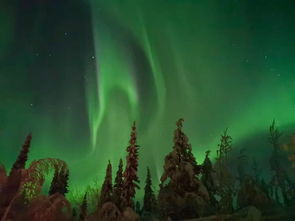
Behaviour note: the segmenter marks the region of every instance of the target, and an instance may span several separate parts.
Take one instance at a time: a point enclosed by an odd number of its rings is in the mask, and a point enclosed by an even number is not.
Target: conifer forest
[[[112,164],[109,160],[106,166],[105,175],[102,186],[97,186],[93,189],[85,192],[78,202],[72,202],[68,199],[70,171],[67,165],[63,160],[52,158],[45,158],[32,161],[30,165],[26,165],[30,151],[32,135],[28,135],[9,173],[2,164],[0,173],[1,213],[1,221],[12,220],[62,220],[66,221],[103,220],[119,221],[124,220],[239,220],[295,220],[295,193],[294,172],[289,174],[280,161],[290,160],[290,167],[295,165],[295,136],[292,137],[288,143],[282,145],[280,140],[282,133],[273,121],[269,128],[269,148],[273,149],[269,160],[270,180],[260,174],[259,162],[252,158],[250,174],[246,167],[247,156],[244,150],[240,150],[235,163],[231,154],[233,150],[232,139],[227,129],[222,133],[216,152],[216,158],[210,157],[210,151],[206,151],[203,163],[197,163],[191,144],[183,128],[184,119],[180,118],[176,123],[176,128],[173,135],[173,146],[163,161],[163,170],[159,187],[154,187],[152,176],[149,168],[146,169],[146,178],[142,186],[138,178],[139,156],[140,146],[137,139],[137,129],[135,121],[131,128],[130,138],[126,151],[126,160],[120,159],[118,168],[113,170]],[[47,175],[51,171],[53,171],[53,177],[47,194],[41,191]],[[144,196],[140,201],[135,199],[136,192],[140,187],[144,188]]]
[[[295,221],[295,0],[0,0],[0,221]]]

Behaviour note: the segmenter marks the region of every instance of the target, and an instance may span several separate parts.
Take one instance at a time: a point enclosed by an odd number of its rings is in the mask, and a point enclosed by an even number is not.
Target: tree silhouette
[[[20,170],[18,169],[24,169],[25,167],[26,161],[27,163],[28,155],[32,138],[32,136],[30,133],[26,138],[25,142],[22,147],[21,151],[18,156],[16,161],[14,163],[10,172],[10,176],[13,172]]]
[[[216,200],[214,195],[217,193],[217,189],[216,176],[215,178],[216,173],[214,169],[211,161],[209,157],[210,151],[206,151],[206,155],[204,161],[202,165],[202,175],[201,180],[204,185],[207,189],[209,194],[210,200],[210,212],[215,212],[218,206],[218,201]]]
[[[65,195],[67,192],[68,194],[68,186],[69,174],[69,170],[66,168],[60,168],[62,169],[56,168],[55,171],[54,176],[52,180],[49,192],[49,195],[52,195],[56,193],[61,193],[59,194]]]
[[[126,166],[125,170],[123,174],[124,180],[123,185],[122,198],[122,202],[123,208],[125,207],[129,207],[134,208],[134,204],[133,199],[134,198],[136,193],[136,189],[139,189],[139,184],[138,186],[139,180],[137,175],[138,165],[138,149],[139,145],[137,145],[137,137],[136,126],[135,121],[132,126],[132,128],[130,138],[129,145],[127,149],[128,154],[126,158]]]
[[[234,183],[232,175],[229,166],[229,160],[228,156],[230,152],[232,149],[232,138],[228,133],[228,129],[226,129],[221,136],[220,141],[218,145],[219,149],[217,151],[217,157],[215,165],[215,169],[217,173],[218,181],[219,179],[219,184],[217,192],[220,197],[219,204],[220,213],[231,213],[233,210],[233,203],[234,187]]]
[[[122,159],[120,159],[118,169],[116,175],[115,182],[113,190],[113,201],[117,206],[119,209],[121,206],[122,200],[121,195],[122,197],[123,183],[123,163]]]
[[[6,179],[6,184],[2,187],[1,187],[0,210],[0,217],[1,215],[3,220],[8,215],[10,210],[12,206],[15,202],[18,197],[20,197],[24,184],[23,180],[24,178],[25,167],[28,157],[28,155],[32,138],[32,134],[29,134],[26,138],[21,150],[16,160],[13,165],[8,177]],[[6,208],[4,212],[1,208]],[[24,201],[25,196],[22,196]]]
[[[174,148],[178,154],[179,159],[180,163],[182,161],[188,162],[193,168],[195,175],[196,175],[200,174],[201,170],[201,167],[197,165],[196,160],[192,152],[192,149],[191,144],[188,143],[188,138],[184,133],[182,130],[183,126],[184,119],[179,119],[176,124],[177,128],[174,133]]]
[[[152,180],[149,168],[147,168],[147,172],[145,188],[144,187],[145,192],[144,194],[143,211],[146,212],[155,212],[156,204],[156,200],[154,192],[152,188]]]
[[[165,158],[164,171],[161,177],[160,191],[158,196],[158,200],[160,211],[160,216],[162,216],[165,220],[168,216],[175,220],[188,219],[200,216],[204,213],[206,205],[209,201],[209,196],[206,187],[201,182],[198,177],[201,171],[201,166],[197,164],[187,137],[182,130],[183,125],[182,124],[184,120],[181,118],[176,123],[177,128],[174,132],[174,144],[173,149]]]
[[[100,204],[103,205],[104,203],[112,201],[112,194],[113,190],[112,183],[112,166],[110,162],[110,160],[107,166],[106,173],[106,174],[104,182],[102,186],[100,198]]]
[[[168,155],[167,155],[165,159],[164,172],[161,178],[161,182],[164,183],[169,176],[170,180],[170,184],[176,189],[181,192],[188,188],[187,186],[194,177],[200,174],[201,170],[201,166],[197,165],[194,155],[192,154],[192,150],[191,146],[188,142],[188,138],[182,130],[184,120],[181,118],[176,122],[177,128],[174,132],[174,142],[173,151]],[[188,179],[188,182],[183,182],[182,178]],[[176,176],[177,174],[181,174],[186,177]],[[187,170],[190,169],[190,171]]]

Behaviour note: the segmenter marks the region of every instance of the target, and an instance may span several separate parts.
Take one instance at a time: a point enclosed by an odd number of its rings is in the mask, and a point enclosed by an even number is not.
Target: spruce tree
[[[165,219],[169,216],[173,219],[177,220],[194,218],[202,215],[209,200],[209,196],[206,188],[201,182],[198,177],[201,171],[201,166],[197,164],[187,137],[182,130],[183,124],[183,120],[181,117],[176,124],[177,128],[174,132],[174,145],[172,151],[165,157],[164,172],[161,177],[160,191],[158,196],[159,212],[163,219]]]
[[[215,171],[213,168],[212,162],[211,161],[209,157],[210,151],[206,151],[206,155],[204,161],[202,165],[202,175],[201,180],[204,185],[207,189],[209,194],[210,200],[210,212],[214,212],[217,209],[218,205],[218,201],[216,200],[214,195],[217,193],[217,186],[215,178],[214,180]]]
[[[68,186],[69,174],[69,170],[66,168],[60,168],[62,169],[56,168],[55,170],[54,177],[53,177],[49,191],[49,195],[54,195],[52,194],[59,193],[63,195],[64,196],[67,192],[68,194]]]
[[[129,145],[127,149],[128,154],[126,158],[126,166],[125,170],[123,174],[124,180],[123,184],[122,199],[122,208],[129,207],[134,208],[134,204],[133,199],[134,198],[136,193],[136,189],[139,189],[139,184],[138,186],[139,180],[137,175],[138,165],[138,149],[139,145],[137,145],[137,137],[136,126],[135,121],[132,126],[132,128],[130,138]]]
[[[174,191],[180,192],[184,192],[189,189],[195,188],[197,186],[199,181],[195,180],[196,176],[200,174],[201,170],[201,166],[198,165],[192,152],[191,146],[188,142],[188,138],[182,130],[183,124],[182,124],[184,120],[181,118],[176,122],[177,128],[174,132],[174,144],[172,152],[166,156],[165,161],[164,170],[163,174],[161,178],[162,185],[170,177],[170,185],[175,189]],[[191,186],[195,183],[194,187]]]
[[[232,138],[229,134],[228,136],[228,131],[227,128],[221,136],[220,141],[218,145],[219,148],[217,152],[217,157],[216,161],[215,168],[217,172],[217,176],[219,181],[219,185],[218,190],[217,192],[220,197],[219,205],[221,214],[222,213],[231,213],[233,210],[233,202],[234,186],[233,177],[229,168],[229,160],[228,156],[230,152],[232,149]]]
[[[174,133],[174,147],[173,147],[176,151],[178,155],[179,159],[179,163],[180,162],[184,161],[189,163],[193,168],[195,175],[196,175],[200,174],[201,170],[201,167],[197,165],[197,163],[195,157],[192,152],[192,148],[190,143],[188,141],[188,137],[184,134],[183,129],[182,131],[184,119],[181,118],[176,122],[177,128]]]
[[[61,186],[63,187],[62,189],[62,193],[64,196],[67,192],[68,194],[69,189],[68,191],[69,183],[69,169],[66,169],[64,173],[63,172],[62,181],[63,185]]]
[[[152,180],[149,168],[147,168],[147,173],[146,182],[144,190],[145,190],[144,196],[143,211],[146,212],[150,212],[150,213],[155,211],[156,205],[156,200],[152,187]]]
[[[217,154],[218,158],[221,162],[221,163],[226,161],[227,163],[228,159],[228,154],[232,149],[232,138],[229,134],[228,136],[228,129],[226,129],[221,136],[220,141],[219,145],[218,143],[219,150],[217,150]]]
[[[87,211],[88,207],[87,202],[87,193],[85,193],[83,199],[82,203],[80,207],[80,212],[79,221],[85,221],[87,216]]]
[[[27,161],[28,157],[28,155],[32,138],[32,136],[30,133],[26,138],[26,139],[23,145],[20,153],[19,154],[17,159],[13,165],[11,171],[10,170],[10,175],[16,171],[20,170],[21,169],[25,169],[25,165]]]
[[[116,175],[115,182],[113,190],[113,202],[118,206],[116,207],[120,208],[122,201],[122,197],[121,199],[123,187],[123,163],[122,159],[120,159],[118,169]]]
[[[55,193],[59,191],[57,190],[58,188],[60,178],[59,180],[59,178],[60,174],[57,168],[56,167],[54,174],[49,190],[48,194],[51,195],[55,194]]]
[[[112,182],[112,166],[110,162],[110,160],[107,166],[105,178],[104,182],[102,186],[100,198],[100,201],[101,207],[104,203],[112,201],[112,195],[113,191]]]

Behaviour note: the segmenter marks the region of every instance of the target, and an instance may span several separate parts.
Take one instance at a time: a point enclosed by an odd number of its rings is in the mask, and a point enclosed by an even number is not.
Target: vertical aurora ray
[[[156,51],[154,51],[153,47],[149,38],[149,35],[145,24],[144,19],[140,10],[137,10],[137,15],[139,19],[139,26],[141,31],[143,48],[144,48],[147,55],[148,60],[151,66],[151,73],[150,73],[153,77],[154,82],[157,96],[156,100],[156,104],[154,109],[155,113],[155,117],[151,123],[153,126],[158,124],[162,120],[165,109],[166,101],[166,87],[160,63],[159,62]],[[157,165],[160,160],[160,156],[155,148],[150,149],[152,156],[153,154],[152,162],[154,165]],[[155,166],[156,170],[156,177],[160,180],[161,173],[160,166]],[[148,130],[146,134],[145,133],[146,137],[153,137],[152,131]]]
[[[96,68],[95,73],[89,73],[90,84],[86,86],[87,90],[89,122],[91,131],[92,149],[93,151],[97,146],[97,137],[103,120],[109,115],[115,114],[119,115],[121,111],[119,107],[116,109],[111,109],[110,104],[112,102],[120,102],[121,97],[114,96],[114,93],[118,92],[124,95],[126,99],[124,102],[127,102],[129,116],[121,115],[121,118],[129,119],[130,122],[137,117],[138,103],[137,88],[134,75],[134,71],[127,53],[125,52],[126,48],[122,47],[113,36],[109,27],[100,22],[96,15],[95,6],[92,6],[92,13],[93,35],[95,54],[93,58],[96,62]],[[125,125],[128,129],[129,124]]]
[[[157,105],[158,109],[155,111],[157,112],[159,117],[161,117],[163,113],[166,100],[165,98],[166,94],[165,92],[166,88],[163,76],[162,70],[155,52],[154,52],[146,29],[146,25],[144,24],[144,20],[140,13],[140,11],[139,10],[137,14],[140,22],[139,26],[141,27],[143,37],[142,37],[145,50],[148,56],[149,63],[151,64],[151,68],[152,74],[156,88],[157,100]]]

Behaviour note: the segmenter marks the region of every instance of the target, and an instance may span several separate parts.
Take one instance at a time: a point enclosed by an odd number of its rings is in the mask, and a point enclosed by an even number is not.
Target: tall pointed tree
[[[101,207],[104,203],[112,201],[112,195],[113,191],[112,182],[112,166],[110,162],[110,160],[107,166],[106,173],[106,174],[104,182],[102,186],[100,198],[100,201]]]
[[[56,193],[61,193],[59,194],[66,195],[64,194],[68,193],[68,188],[69,172],[68,168],[60,168],[62,169],[56,168],[55,170],[54,177],[53,177],[49,191],[49,195],[52,195]]]
[[[221,136],[220,141],[220,143],[218,145],[219,149],[217,151],[217,156],[219,160],[223,162],[228,160],[228,154],[232,149],[232,138],[228,133],[228,129],[226,129]]]
[[[193,167],[195,175],[198,175],[201,171],[201,167],[197,165],[197,163],[195,157],[192,152],[192,148],[190,143],[188,142],[188,138],[182,130],[183,126],[184,119],[181,118],[176,122],[177,128],[174,133],[174,148],[178,154],[180,162],[181,161],[185,161],[189,163]]]
[[[30,148],[32,137],[30,133],[26,138],[21,150],[17,158],[12,167],[6,182],[1,192],[6,194],[0,194],[2,195],[0,199],[0,207],[7,207],[8,209],[7,204],[8,206],[10,202],[12,202],[15,196],[18,195],[19,191],[21,187],[22,179],[22,170],[26,168],[25,167],[28,157],[28,155]],[[2,215],[0,210],[0,216]]]
[[[211,161],[209,157],[210,151],[208,151],[210,150],[206,151],[206,155],[204,161],[202,165],[202,175],[201,180],[204,185],[207,189],[209,194],[210,200],[210,212],[215,212],[218,206],[218,203],[214,195],[216,194],[217,190],[217,183],[215,177],[213,176],[217,174],[216,173],[214,169]]]
[[[234,186],[234,182],[232,174],[229,167],[229,158],[228,156],[232,149],[232,137],[228,134],[228,130],[227,128],[221,136],[220,141],[218,145],[219,148],[217,152],[217,157],[215,167],[216,172],[217,170],[217,176],[219,181],[218,194],[220,197],[219,205],[221,214],[222,213],[231,213],[233,210],[233,202]]]
[[[187,137],[182,130],[184,120],[181,118],[176,122],[177,128],[174,132],[174,142],[173,151],[167,155],[165,159],[164,172],[161,178],[162,185],[170,177],[170,185],[174,187],[176,192],[177,191],[183,192],[186,189],[190,188],[189,186],[196,181],[195,177],[200,174],[202,166],[198,165],[192,152],[191,146],[188,141],[188,137]],[[183,182],[185,178],[187,182]]]
[[[129,207],[134,208],[134,204],[133,200],[135,196],[136,192],[136,189],[139,189],[139,179],[137,175],[138,165],[138,153],[139,145],[137,145],[137,137],[136,126],[135,121],[132,126],[132,128],[130,138],[129,145],[127,149],[128,154],[126,158],[126,166],[125,170],[123,174],[124,182],[123,182],[122,203],[122,207]]]
[[[145,191],[144,196],[143,211],[146,212],[154,212],[156,207],[156,200],[154,192],[152,188],[152,180],[149,168],[147,168],[147,172],[145,188],[144,189]]]
[[[121,199],[123,188],[123,161],[124,160],[120,159],[118,169],[116,175],[115,182],[113,190],[113,202],[116,204],[118,208],[120,208],[122,201],[122,197]]]
[[[228,156],[232,149],[232,138],[228,133],[228,129],[226,129],[221,136],[220,141],[220,142],[218,145],[219,149],[217,150],[216,169],[220,179],[222,179],[219,181],[223,184],[229,181],[227,178],[229,178],[225,175],[229,175],[227,173],[229,161]]]
[[[207,190],[201,182],[198,177],[201,171],[201,166],[197,164],[187,137],[182,130],[184,120],[181,118],[176,123],[177,127],[174,133],[174,143],[173,150],[165,157],[164,172],[161,177],[160,191],[158,196],[159,210],[160,215],[166,220],[168,216],[173,219],[178,220],[194,218],[202,215],[205,209],[207,203],[209,203],[209,196]],[[180,206],[180,202],[182,202]]]
[[[25,167],[26,161],[27,163],[28,155],[32,138],[32,136],[30,133],[26,138],[26,139],[23,145],[20,153],[19,154],[17,159],[13,165],[11,170],[10,173],[11,174],[16,171],[20,169],[24,169]]]

